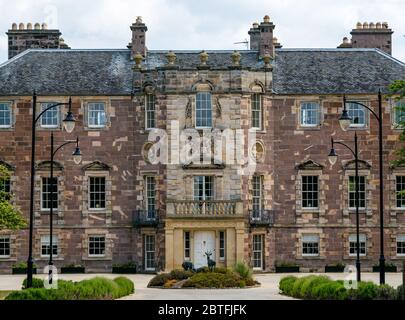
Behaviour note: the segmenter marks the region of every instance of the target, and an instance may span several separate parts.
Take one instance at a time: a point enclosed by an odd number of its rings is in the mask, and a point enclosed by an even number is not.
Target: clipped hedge
[[[183,287],[190,288],[243,288],[246,286],[246,282],[241,278],[239,274],[233,272],[223,273],[211,272],[209,273],[198,273],[194,275],[183,284]]]
[[[42,279],[33,278],[32,281],[32,288],[44,288],[44,283]],[[27,278],[25,278],[23,282],[22,289],[27,289]]]
[[[281,293],[290,296],[301,299],[314,300],[394,300],[399,299],[401,290],[399,286],[397,290],[388,285],[378,285],[371,282],[360,282],[357,289],[346,289],[342,280],[334,281],[326,276],[319,276],[311,275],[309,276],[299,278],[294,276],[285,277],[280,280],[279,287]]]
[[[119,298],[134,293],[134,285],[132,281],[124,277],[119,277],[113,280],[100,277],[97,277],[92,279],[76,282],[60,280],[58,282],[58,289],[32,288],[13,292],[6,297],[6,300],[110,300]]]

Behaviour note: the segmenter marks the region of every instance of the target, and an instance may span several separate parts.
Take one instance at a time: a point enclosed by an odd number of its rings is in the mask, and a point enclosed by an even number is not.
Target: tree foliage
[[[394,98],[396,102],[402,101],[405,96],[405,80],[395,80],[388,88],[390,92],[389,96]],[[396,124],[398,127],[403,129],[400,135],[399,140],[405,143],[405,103],[396,103],[395,109],[395,113],[401,116],[395,118],[399,119]],[[396,159],[392,163],[393,166],[405,166],[405,147],[400,147],[396,152]]]
[[[22,228],[26,226],[26,222],[21,213],[18,209],[13,206],[12,201],[12,195],[5,191],[4,187],[6,182],[10,177],[10,173],[6,167],[0,164],[0,230],[4,230],[7,229],[12,230],[16,230]]]

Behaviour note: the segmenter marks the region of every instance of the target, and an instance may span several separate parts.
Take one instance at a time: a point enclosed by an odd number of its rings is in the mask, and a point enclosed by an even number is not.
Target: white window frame
[[[93,101],[95,102],[88,102],[87,105],[87,124],[89,128],[102,128],[106,127],[107,119],[107,113],[106,108],[107,110],[106,103],[104,102],[99,102]],[[97,121],[99,121],[101,117],[100,114],[104,113],[104,122],[101,124],[91,124],[90,121],[90,113],[92,112],[97,112]],[[93,108],[100,107],[98,106],[103,106],[102,110],[90,110]]]
[[[405,234],[400,234],[396,236],[396,255],[399,257],[405,257]],[[404,249],[404,253],[398,253],[398,244],[399,242],[403,243]]]
[[[145,253],[144,259],[145,267],[145,271],[155,271],[156,267],[155,266],[151,267],[148,267],[148,261],[150,261],[150,259],[148,259],[148,253],[153,253],[153,265],[156,265],[156,236],[151,234],[145,234],[144,237],[144,255]],[[148,239],[153,239],[153,252],[152,250],[148,250]],[[149,242],[149,246],[151,245]]]
[[[405,118],[405,98],[403,98],[399,100],[391,99],[392,117],[392,124],[394,129],[402,130],[404,129],[402,126],[401,127],[397,121],[398,112],[401,112],[401,111],[397,109],[399,104],[403,110],[402,109],[402,113],[404,113],[403,117]]]
[[[251,95],[251,128],[257,130],[263,130],[263,110],[262,95],[258,93],[255,93]],[[254,126],[254,122],[256,121],[254,115],[258,113],[259,120],[258,118],[259,124],[259,126]]]
[[[361,198],[361,193],[364,193],[364,201],[365,207],[359,206],[359,210],[365,210],[367,207],[367,177],[363,175],[359,175],[359,191],[360,197],[359,201]],[[353,175],[349,175],[348,180],[348,204],[349,210],[356,210],[356,206],[352,207],[350,205],[350,196],[353,192],[354,196],[354,202],[356,199],[355,193],[356,195],[355,186],[355,176]],[[354,190],[352,191],[350,191],[350,179],[353,178],[354,180],[353,184]],[[361,186],[363,185],[364,187],[364,191],[361,190]],[[360,182],[363,178],[364,180],[364,184]]]
[[[145,129],[148,130],[156,128],[156,96],[153,94],[146,94],[145,97]],[[152,120],[154,125],[152,126],[149,125]],[[153,116],[151,119],[151,115]]]
[[[317,127],[321,125],[322,109],[320,103],[315,101],[302,101],[300,104],[300,109],[299,113],[300,121],[300,126],[302,127],[306,127],[310,128]],[[311,124],[305,123],[304,124],[303,109],[304,105],[306,107],[312,106],[310,107],[316,106],[316,110],[311,108],[311,112],[314,112],[314,110],[317,112],[317,123],[315,124],[309,123]]]
[[[184,231],[184,260],[186,261],[190,261],[191,259],[191,232],[189,231]],[[188,250],[188,256],[186,253]]]
[[[263,206],[263,180],[262,176],[258,175],[253,175],[252,180],[252,218],[255,219],[260,219],[261,217]],[[258,190],[254,187],[257,185],[257,181],[254,180],[258,179],[259,188]],[[255,209],[256,203],[255,205],[255,201],[258,201],[259,208]],[[258,216],[254,216],[255,210],[258,210]],[[256,194],[257,190],[259,194],[257,196]]]
[[[8,109],[9,117],[10,121],[9,124],[0,124],[0,129],[7,129],[12,127],[13,123],[13,105],[11,102],[5,101],[0,101],[0,106],[6,106]],[[0,113],[1,114],[8,111],[1,110]]]
[[[44,186],[44,179],[47,179],[48,181],[48,185],[47,189],[49,189],[50,183],[49,184],[50,178],[51,177],[41,177],[41,186],[40,197],[41,211],[48,212],[50,212],[50,208],[45,208],[44,205],[44,198],[43,200],[44,192],[43,190]],[[58,177],[54,177],[56,176],[52,177],[56,180],[55,182],[56,190],[53,195],[56,197],[56,207],[53,207],[53,212],[58,211],[59,203],[59,181]],[[49,190],[45,193],[47,193],[48,197],[50,197],[50,190]],[[53,201],[51,200],[53,199],[49,200],[47,201]]]
[[[44,250],[51,250],[50,245],[50,235],[42,235],[40,241],[41,258],[42,257],[48,257],[51,255],[49,254],[43,254],[43,246],[48,246],[48,248]],[[56,246],[56,253],[57,254],[53,253],[53,257],[57,257],[59,253],[59,238],[57,235],[53,235],[52,238],[52,245],[53,247]]]
[[[349,256],[354,257],[358,256],[357,255],[356,251],[357,241],[357,235],[355,234],[350,234],[349,237],[349,249],[348,247],[349,252]],[[367,236],[364,234],[359,234],[359,240],[360,252],[360,256],[367,256]],[[351,243],[354,243],[354,253],[351,253],[350,251],[351,247]],[[364,244],[365,253],[361,253],[361,248],[363,242]]]
[[[318,234],[303,234],[302,237],[302,256],[305,257],[319,257],[320,255],[320,235]],[[317,244],[318,252],[319,253],[304,253],[304,243],[310,243]]]
[[[145,193],[146,203],[146,215],[147,219],[151,219],[152,220],[156,218],[156,213],[157,215],[156,208],[156,177],[154,176],[148,175],[150,176],[145,176],[145,189],[146,195]],[[154,216],[152,217],[149,216],[149,205],[153,206],[153,211]],[[150,186],[151,188],[151,183],[149,183],[153,181],[153,196],[151,193]],[[149,203],[149,201],[150,200],[153,202]]]
[[[215,198],[215,177],[210,175],[197,175],[193,177],[193,200],[196,201],[213,201]],[[198,178],[199,177],[203,177],[203,198],[201,199],[197,199],[196,196],[195,192],[196,190],[196,178]],[[209,199],[207,198],[206,191],[207,191],[206,186],[206,179],[208,176],[211,180],[212,178],[211,184],[212,188],[211,191],[211,195]]]
[[[225,261],[226,257],[226,232],[221,230],[220,232],[219,230],[219,260],[221,261]],[[221,255],[221,251],[223,251],[223,255]]]
[[[302,210],[319,210],[320,200],[320,176],[315,174],[304,174],[306,175],[301,175],[301,206]],[[317,177],[317,202],[318,206],[314,207],[308,207],[304,206],[304,193],[313,192],[315,191],[305,191],[304,188],[304,176],[305,178],[312,177]]]
[[[89,175],[88,178],[88,210],[91,211],[102,211],[106,210],[107,206],[107,177],[105,176],[97,176]],[[92,208],[91,205],[91,194],[94,194],[91,191],[91,180],[92,178],[97,179],[104,179],[104,207],[96,208]]]
[[[253,234],[252,241],[252,260],[253,270],[260,271],[262,271],[264,268],[264,234]],[[255,253],[261,254],[260,255],[260,260],[256,259],[255,257]],[[255,244],[259,244],[260,242],[260,249],[255,249]],[[258,261],[260,261],[260,266],[255,266],[255,262]],[[260,241],[255,240],[259,237]]]
[[[88,235],[88,256],[91,257],[105,257],[106,255],[107,246],[107,242],[106,235],[97,235],[93,234],[95,235]],[[96,241],[91,241],[91,238],[104,238],[104,253],[102,254],[91,254],[90,251],[91,248],[90,243]],[[98,243],[102,243],[102,241],[97,241]]]
[[[352,122],[354,119],[356,119],[351,116],[350,111],[351,107],[354,106],[357,108],[357,107],[363,110],[364,114],[364,123],[360,123],[356,124],[351,122],[349,128],[367,128],[368,126],[368,110],[364,107],[356,103],[351,102],[347,102],[346,104],[346,108],[349,115],[352,119]],[[367,105],[367,101],[357,101],[357,102]]]
[[[405,210],[405,195],[403,196],[403,200],[398,200],[399,195],[398,194],[399,191],[405,190],[405,179],[405,175],[402,175],[399,174],[395,175],[395,206],[396,210]],[[404,189],[400,190],[398,190],[397,186],[398,186],[397,182],[397,178],[400,178],[404,180],[403,182],[404,188]],[[404,206],[402,207],[398,207],[398,201],[402,201],[404,202]]]
[[[40,126],[43,128],[52,129],[59,128],[60,126],[60,105],[55,107],[54,107],[42,114],[40,121]],[[56,109],[56,113],[57,123],[56,125],[43,124],[44,118],[45,120],[45,115],[49,112],[55,112],[55,108]],[[41,112],[52,105],[57,104],[57,102],[48,102],[44,103],[41,103],[41,107],[40,112]]]
[[[0,259],[6,258],[10,258],[11,254],[11,237],[8,235],[0,235],[0,241],[8,240],[5,242],[8,242],[8,248],[9,254],[7,255],[0,255]]]
[[[201,91],[196,94],[196,98],[195,109],[195,128],[201,129],[205,129],[212,128],[213,124],[213,119],[212,100],[212,96],[211,92],[207,91]],[[206,107],[205,109],[201,108],[202,112],[204,110],[211,115],[210,118],[211,125],[209,126],[199,126],[197,125],[198,119],[198,115],[197,107],[199,103],[199,96],[202,95],[208,95],[207,99],[207,103],[209,102],[210,108]],[[204,119],[206,120],[209,118],[207,117]],[[209,96],[209,100],[208,99]]]

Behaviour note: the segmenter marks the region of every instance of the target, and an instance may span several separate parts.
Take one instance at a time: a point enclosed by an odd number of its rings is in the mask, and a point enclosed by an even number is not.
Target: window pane
[[[365,176],[359,176],[359,208],[363,209],[366,208],[366,186],[365,182],[366,180]],[[349,176],[349,208],[351,209],[355,209],[356,207],[356,202],[355,181],[355,176]]]
[[[396,176],[396,207],[399,208],[404,208],[405,206],[405,194],[402,193],[402,191],[405,191],[405,176]]]
[[[146,127],[147,129],[156,127],[155,124],[155,96],[151,94],[149,94],[147,95],[146,96],[145,114],[146,120]]]
[[[221,259],[225,259],[225,233],[224,231],[220,231],[219,234],[219,252],[219,258]]]
[[[156,192],[155,187],[156,189],[155,177],[148,176],[147,178],[146,176],[146,186],[147,206],[147,218],[152,220],[155,216],[156,207],[155,209],[156,200]]]
[[[45,127],[58,127],[59,123],[59,106],[56,106],[45,112],[41,117],[41,125]],[[57,103],[53,102],[50,102],[52,103],[45,103],[41,104],[41,109],[42,111],[51,106]]]
[[[252,128],[256,128],[261,129],[262,127],[262,104],[261,95],[259,94],[253,94],[251,98],[251,109],[252,115],[251,113],[252,123]]]
[[[261,214],[262,206],[262,177],[260,176],[253,176],[252,181],[253,192],[252,196],[253,204],[253,215],[252,213],[253,218],[260,218]]]
[[[253,235],[253,246],[252,250],[253,260],[253,268],[262,269],[263,269],[263,235]]]
[[[11,104],[9,103],[0,103],[0,127],[10,127],[11,125]]]
[[[302,242],[302,250],[303,255],[319,255],[319,236],[317,235],[303,235]]]
[[[155,268],[155,236],[153,235],[145,235],[145,269],[148,270],[154,270]]]
[[[347,105],[346,105],[348,113],[352,120],[351,121],[351,125],[354,126],[365,126],[366,124],[366,112],[364,107],[356,103],[347,103]],[[366,103],[362,102],[360,102],[364,104]]]
[[[349,254],[352,255],[356,255],[357,253],[357,238],[356,234],[353,234],[349,236]],[[360,234],[359,237],[359,241],[360,255],[366,255],[366,235],[364,234]]]
[[[301,125],[315,126],[320,124],[320,107],[318,103],[312,102],[303,102],[305,103],[301,103]]]
[[[405,122],[405,101],[403,98],[402,100],[396,101],[394,107],[394,124],[398,126],[402,126],[403,124],[401,123]]]
[[[47,177],[43,177],[42,179],[41,200],[41,208],[46,210],[50,209],[52,204],[53,204],[53,209],[56,210],[58,209],[58,178],[54,177],[52,181],[51,178]],[[51,191],[53,191],[53,196],[51,200],[51,197]],[[52,190],[51,188],[52,185]]]
[[[89,177],[89,191],[90,209],[105,209],[106,205],[106,195],[105,188],[106,178],[104,177]]]
[[[190,232],[184,232],[184,257],[186,260],[190,259]]]
[[[0,257],[9,257],[10,255],[10,237],[8,236],[0,236]]]
[[[405,235],[397,235],[396,242],[397,240],[397,254],[400,255],[405,255]]]
[[[48,235],[46,236],[42,236],[41,239],[41,256],[49,256],[50,254],[50,236]],[[52,254],[53,256],[57,256],[58,254],[58,236],[53,236],[52,239]]]
[[[212,127],[212,115],[211,94],[208,92],[200,92],[202,93],[197,93],[196,98],[196,127]]]
[[[106,120],[105,104],[103,103],[89,103],[88,106],[88,125],[91,127],[101,127],[105,126]]]
[[[302,207],[305,208],[318,208],[318,176],[302,176]]]
[[[211,176],[195,176],[194,179],[194,200],[200,200],[198,201],[209,200],[213,200],[214,192],[213,179],[215,179]]]
[[[89,253],[90,257],[92,255],[101,256],[105,255],[105,236],[90,236],[89,239]]]

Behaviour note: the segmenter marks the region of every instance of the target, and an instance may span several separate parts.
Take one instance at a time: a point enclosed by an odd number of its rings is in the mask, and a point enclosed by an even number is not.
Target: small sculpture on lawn
[[[216,264],[217,263],[213,260],[209,258],[213,255],[212,251],[207,251],[208,252],[205,252],[206,257],[207,255],[207,265],[211,272],[215,268]]]
[[[194,271],[193,263],[189,261],[184,261],[182,265],[182,266],[185,271]]]

